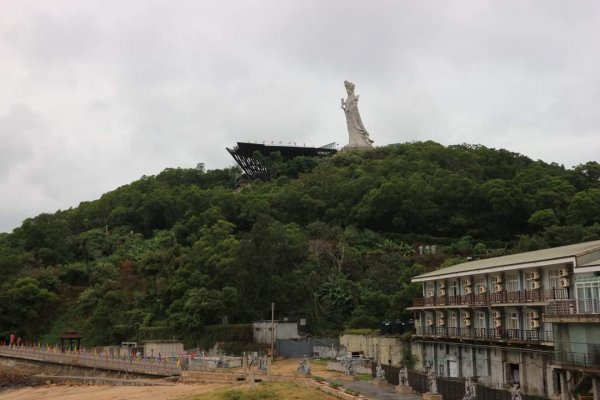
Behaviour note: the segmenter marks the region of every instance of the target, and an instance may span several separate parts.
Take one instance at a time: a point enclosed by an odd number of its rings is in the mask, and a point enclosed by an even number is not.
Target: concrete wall
[[[42,374],[50,376],[76,376],[87,377],[85,376],[95,377],[121,379],[155,378],[154,376],[132,372],[107,370],[103,369],[72,365],[59,364],[30,360],[12,358],[0,356],[0,372],[27,375],[31,375]]]
[[[181,353],[184,349],[183,342],[145,342],[144,345],[144,356],[149,357],[158,357],[159,353],[161,357],[179,357]]]
[[[404,344],[399,338],[395,337],[369,336],[361,335],[340,335],[340,345],[345,347],[349,353],[358,352],[363,354],[363,357],[378,361],[385,364],[400,365],[404,356]],[[416,355],[420,358],[420,354]]]
[[[298,331],[298,326],[296,322],[275,321],[274,325],[275,329],[275,339],[296,339],[300,338]],[[271,344],[271,330],[272,326],[271,321],[259,321],[253,323],[253,335],[255,342],[263,344]]]
[[[498,349],[490,349],[490,367],[491,373],[487,385],[498,388],[504,385],[505,371],[504,373],[503,351]]]

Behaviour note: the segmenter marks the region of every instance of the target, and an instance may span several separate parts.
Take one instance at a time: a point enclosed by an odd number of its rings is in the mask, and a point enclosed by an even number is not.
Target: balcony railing
[[[581,315],[600,314],[600,299],[589,299],[581,300],[571,299],[569,300],[558,300],[549,302],[546,306],[546,315],[558,315],[562,316],[569,315]]]
[[[600,369],[600,349],[595,349],[598,351],[593,351],[590,353],[566,352],[561,351],[553,352],[552,355],[552,363],[561,365],[565,366],[569,366],[589,368]]]
[[[511,341],[530,342],[553,342],[553,331],[535,330],[509,329],[497,328],[481,328],[459,327],[431,326],[424,327],[416,326],[415,336],[443,338],[476,339],[485,340]]]
[[[522,290],[509,292],[505,291],[489,293],[468,294],[452,296],[442,296],[422,298],[415,298],[412,305],[416,307],[429,306],[446,306],[450,305],[471,306],[487,306],[495,304],[510,303],[524,303],[568,299],[568,289],[537,289],[533,290]]]

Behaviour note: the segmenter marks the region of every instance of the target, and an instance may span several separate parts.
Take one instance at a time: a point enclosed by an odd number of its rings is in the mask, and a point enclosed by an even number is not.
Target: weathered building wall
[[[154,342],[144,342],[144,355],[147,357],[158,357],[159,355],[162,357],[179,357],[181,353],[184,349],[183,342],[165,342],[158,341]]]
[[[363,357],[386,364],[401,365],[404,355],[404,343],[397,337],[370,336],[364,335],[351,335],[347,334],[340,336],[340,345],[345,347],[349,353],[359,352],[363,354]]]
[[[275,335],[275,339],[296,339],[300,338],[298,331],[298,326],[296,322],[278,321],[274,321]],[[259,321],[253,323],[253,336],[256,343],[267,344],[271,343],[271,333],[272,325],[271,321]]]
[[[491,369],[490,379],[487,384],[494,387],[502,387],[504,380],[503,351],[498,349],[492,349],[490,352],[490,371]]]

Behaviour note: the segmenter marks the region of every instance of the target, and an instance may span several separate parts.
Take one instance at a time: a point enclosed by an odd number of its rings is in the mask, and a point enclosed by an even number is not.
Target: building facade
[[[571,394],[600,400],[600,311],[598,305],[600,298],[600,241],[596,241],[464,263],[417,276],[412,280],[423,284],[423,297],[414,300],[415,328],[413,348],[421,358],[423,366],[434,369],[438,375],[452,377],[477,377],[480,383],[503,389],[518,383],[523,392],[552,398],[570,399]]]

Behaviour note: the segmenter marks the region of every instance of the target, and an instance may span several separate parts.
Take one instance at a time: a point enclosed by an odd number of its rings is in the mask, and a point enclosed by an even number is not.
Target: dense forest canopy
[[[311,333],[332,333],[345,328],[376,327],[381,320],[411,317],[405,309],[421,291],[409,278],[427,269],[445,265],[467,257],[482,257],[600,239],[600,164],[591,161],[571,169],[538,161],[507,151],[467,145],[444,146],[430,141],[385,146],[370,151],[342,153],[327,159],[300,158],[285,162],[274,153],[266,160],[274,176],[270,181],[255,181],[239,187],[239,168],[205,171],[201,163],[196,169],[167,169],[156,176],[145,177],[72,209],[27,219],[14,232],[0,235],[0,335],[14,331],[27,339],[52,338],[66,326],[82,331],[86,344],[108,344],[147,338],[181,338],[193,344],[205,326],[223,323],[225,316],[229,323],[242,323],[269,316],[270,304],[275,301],[279,315],[306,316]],[[419,254],[418,245],[436,245],[437,254]]]

